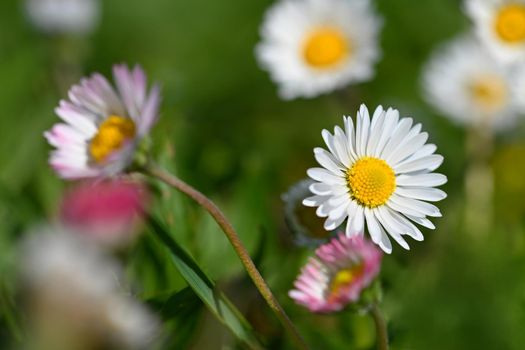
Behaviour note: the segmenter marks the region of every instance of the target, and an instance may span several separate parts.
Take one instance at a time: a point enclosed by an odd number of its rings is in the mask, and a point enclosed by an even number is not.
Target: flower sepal
[[[147,167],[151,160],[151,152],[152,144],[151,137],[147,136],[138,142],[133,158],[133,160],[129,168],[130,171],[140,171]]]

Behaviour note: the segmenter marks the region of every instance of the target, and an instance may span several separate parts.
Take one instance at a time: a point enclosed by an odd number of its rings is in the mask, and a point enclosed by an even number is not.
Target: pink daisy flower
[[[136,148],[142,138],[147,135],[157,119],[160,99],[160,91],[157,84],[147,93],[147,79],[143,70],[138,66],[131,70],[126,65],[115,65],[113,70],[116,86],[115,90],[106,78],[97,73],[88,78],[83,79],[69,90],[69,101],[62,100],[54,112],[64,121],[57,124],[44,134],[49,143],[56,148],[51,154],[49,163],[61,178],[72,179],[111,176],[123,172],[132,162]]]
[[[144,215],[148,201],[148,195],[145,187],[138,183],[129,181],[115,180],[117,181],[100,181],[84,183],[74,188],[64,196],[61,211],[61,218],[64,224],[81,234],[101,244],[111,246],[122,246],[132,241],[138,231]]]
[[[288,293],[290,297],[313,312],[331,312],[341,310],[348,304],[358,300],[363,289],[369,286],[379,273],[382,256],[382,252],[372,243],[359,236],[346,237],[342,232],[338,236],[316,250],[315,255],[302,270],[294,284],[295,288]]]

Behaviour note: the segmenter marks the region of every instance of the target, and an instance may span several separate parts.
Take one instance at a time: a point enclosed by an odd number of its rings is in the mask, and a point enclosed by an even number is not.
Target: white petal
[[[407,135],[411,127],[413,122],[412,118],[402,118],[397,125],[390,139],[386,145],[382,153],[381,154],[381,158],[384,159],[390,155],[404,139]]]
[[[384,215],[387,208],[383,207],[382,208],[386,209],[381,212],[379,209],[382,207],[378,208],[375,208],[373,211],[379,221],[385,228],[389,235],[401,246],[407,250],[411,250],[408,244],[401,235],[409,230],[408,229],[392,220],[387,220]]]
[[[341,162],[346,168],[350,167],[351,161],[350,154],[347,145],[347,137],[339,126],[334,127],[334,144],[337,155]]]
[[[429,201],[433,202],[442,200],[446,198],[447,194],[443,191],[439,189],[433,188],[418,187],[406,188],[398,186],[394,192],[399,195],[410,198],[422,200]]]
[[[311,168],[307,170],[307,172],[308,176],[317,181],[318,181],[333,185],[346,185],[346,181],[343,177],[339,177],[335,175],[327,170],[323,168]]]
[[[385,119],[386,119],[382,130],[380,139],[375,151],[372,155],[376,157],[380,157],[386,145],[395,129],[395,127],[398,123],[399,117],[399,113],[397,110],[389,108],[386,113]]]
[[[345,117],[344,120],[345,128],[345,132],[347,139],[347,143],[348,149],[350,153],[351,158],[352,161],[356,161],[358,157],[357,156],[355,149],[355,131],[353,121],[351,117]]]
[[[430,174],[408,175],[400,175],[396,177],[396,184],[400,186],[415,187],[434,187],[442,185],[447,182],[447,176],[437,173],[432,173]]]
[[[308,197],[303,200],[302,203],[304,205],[310,207],[315,207],[320,205],[327,201],[331,197],[329,196],[324,196],[317,195],[309,197]]]
[[[315,148],[314,150],[314,154],[315,158],[319,164],[336,175],[343,175],[342,170],[342,168],[340,164],[330,153],[325,150],[321,148]]]
[[[383,121],[383,114],[384,110],[382,106],[380,105],[376,107],[376,108],[371,119],[371,130],[372,130],[377,126],[378,122]]]
[[[364,209],[364,213],[366,220],[366,222],[372,241],[378,245],[381,240],[381,233],[379,225],[376,220],[375,220],[371,211],[372,210],[366,207]]]
[[[425,144],[425,145],[410,157],[406,160],[409,161],[422,158],[428,156],[432,154],[437,150],[437,146],[433,144]]]
[[[325,129],[323,129],[321,135],[322,133],[322,137],[330,152],[335,157],[337,157],[337,154],[335,148],[333,135],[327,130]],[[341,162],[340,159],[337,159],[337,161]]]
[[[400,214],[399,214],[395,212],[390,209],[388,209],[391,215],[397,220],[401,223],[409,227],[409,230],[404,233],[408,235],[411,237],[415,240],[419,241],[423,241],[424,237],[421,231],[413,224],[407,219]]]
[[[357,114],[357,118],[356,141],[356,152],[358,157],[363,157],[366,153],[366,147],[369,133],[370,123],[370,119],[368,110],[366,106],[362,104],[358,113]]]
[[[144,135],[149,132],[149,131],[153,125],[157,120],[158,116],[158,111],[161,98],[160,93],[160,88],[158,85],[154,85],[151,89],[151,91],[145,101],[141,112],[140,119],[138,127],[138,131],[140,135]]]
[[[427,228],[431,229],[435,229],[435,225],[429,220],[425,218],[418,217],[410,215],[404,214],[406,217],[415,222]]]
[[[95,117],[91,115],[87,111],[83,111],[82,108],[65,101],[60,101],[60,105],[55,109],[55,113],[63,120],[71,126],[83,134],[88,138],[90,138],[96,134],[97,130],[96,124],[94,123]]]
[[[349,195],[347,193],[340,195],[336,196],[332,196],[329,200],[330,205],[334,206],[334,207],[342,205],[348,205],[348,202],[351,200]]]
[[[332,191],[333,195],[337,195],[346,194],[344,193],[348,194],[349,190],[347,184],[343,185],[332,185]]]
[[[345,203],[336,207],[335,208],[335,209],[331,211],[328,218],[325,222],[324,226],[326,230],[333,230],[337,228],[344,220],[347,216],[347,210],[349,202],[349,201]]]
[[[385,206],[384,206],[380,208],[379,207],[382,218],[390,225],[396,228],[397,232],[403,235],[408,235],[414,239],[421,242],[424,238],[420,230],[408,220],[400,214]]]
[[[325,220],[324,225],[324,229],[328,231],[332,231],[336,229],[342,224],[347,217],[346,215],[344,215],[334,218],[329,217]]]
[[[395,166],[393,168],[396,174],[426,170],[432,171],[436,169],[443,163],[444,157],[440,155],[431,155],[429,156],[410,161],[404,161],[399,163]]]
[[[333,194],[332,193],[332,185],[327,184],[323,183],[314,183],[309,186],[309,190],[314,194],[324,196]]]
[[[402,213],[407,216],[410,215],[416,217],[424,218],[425,216],[424,214],[419,211],[414,209],[415,208],[405,206],[393,201],[390,199],[386,204],[387,206],[395,211]]]
[[[380,246],[382,250],[389,254],[391,253],[392,249],[391,243],[386,234],[382,228],[379,224],[375,216],[369,208],[365,208],[365,212],[367,227],[373,242]]]
[[[360,205],[358,205],[355,210],[354,215],[353,217],[349,217],[349,220],[351,220],[351,226],[349,234],[349,236],[351,236],[364,233],[363,232],[364,226],[364,208]]]
[[[424,132],[419,134],[412,138],[408,138],[401,144],[398,147],[390,156],[384,159],[390,164],[394,164],[395,165],[404,160],[413,154],[419,149],[423,146],[428,139],[428,133]]]
[[[328,217],[331,213],[331,212],[337,208],[329,203],[330,202],[326,201],[320,205],[316,210],[316,215],[320,217]]]
[[[347,209],[348,218],[345,232],[347,237],[349,237],[356,234],[361,234],[364,232],[354,232],[352,229],[353,218],[356,216],[356,213],[359,207],[359,206],[356,201],[352,200],[352,202],[351,200]]]
[[[437,217],[441,217],[442,215],[437,207],[429,203],[414,199],[402,197],[394,193],[389,200],[405,207],[407,207],[420,212],[426,216]]]
[[[370,136],[367,143],[366,151],[366,155],[374,155],[377,147],[381,138],[383,128],[385,121],[384,115],[385,113],[382,106],[378,106],[374,112],[371,123]]]

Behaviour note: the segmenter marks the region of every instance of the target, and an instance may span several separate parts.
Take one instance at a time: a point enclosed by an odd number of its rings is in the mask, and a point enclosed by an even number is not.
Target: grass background
[[[465,131],[437,113],[422,100],[419,81],[422,66],[436,46],[469,29],[470,25],[461,12],[461,3],[456,0],[374,0],[384,22],[380,43],[384,53],[372,81],[312,100],[281,101],[267,74],[258,68],[253,54],[263,13],[272,0],[189,0],[112,0],[103,2],[102,20],[96,32],[86,38],[52,38],[34,31],[24,17],[22,1],[4,0],[0,2],[0,224],[0,275],[3,297],[0,323],[0,348],[12,341],[7,320],[16,283],[16,243],[25,230],[38,222],[55,217],[65,183],[56,178],[46,164],[49,148],[41,134],[58,120],[53,111],[66,86],[58,77],[69,71],[71,62],[79,63],[83,74],[98,71],[109,76],[113,63],[141,63],[151,79],[161,82],[164,96],[160,121],[153,134],[156,159],[217,201],[231,219],[253,256],[257,253],[262,272],[313,349],[373,349],[375,336],[372,321],[365,315],[347,313],[325,316],[313,315],[291,302],[286,293],[310,251],[294,246],[284,223],[281,195],[293,183],[305,177],[305,170],[315,164],[312,149],[322,144],[321,130],[342,123],[342,114],[354,115],[360,104],[392,106],[421,123],[446,159],[440,171],[448,176],[448,198],[439,205],[443,213],[435,231],[424,230],[425,242],[411,242],[410,253],[396,246],[392,255],[384,258],[382,277],[384,289],[384,306],[394,349],[522,349],[525,342],[525,252],[524,228],[525,198],[523,125],[497,137],[492,164],[495,172],[494,227],[484,237],[463,229],[465,153]],[[161,186],[155,186],[156,196],[152,210],[162,215],[177,238],[213,279],[218,281],[262,336],[269,348],[287,348],[291,346],[243,273],[241,265],[216,225],[187,199]],[[167,262],[168,258],[149,233],[128,254],[128,276],[142,299],[185,288],[184,282]],[[236,347],[229,334],[198,303],[184,315],[186,322],[176,318],[166,323],[163,348],[214,349]]]

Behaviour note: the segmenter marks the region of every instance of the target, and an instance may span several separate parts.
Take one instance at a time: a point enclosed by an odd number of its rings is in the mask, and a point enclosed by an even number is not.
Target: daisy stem
[[[370,314],[371,314],[375,324],[376,330],[377,342],[377,346],[378,350],[388,350],[389,347],[388,342],[388,335],[386,322],[381,312],[377,303],[372,303],[370,309]]]
[[[308,349],[307,345],[277,300],[253,262],[235,230],[231,224],[219,208],[210,199],[200,192],[168,172],[155,165],[151,165],[145,169],[146,173],[164,182],[180,191],[192,199],[205,209],[213,218],[224,232],[253,282],[268,305],[275,314],[292,338],[299,349]]]
[[[493,136],[491,133],[489,125],[484,124],[483,126],[472,127],[469,131],[468,135],[467,146],[468,166],[465,177],[466,203],[465,222],[467,230],[479,237],[483,237],[489,233],[492,225],[492,211],[493,189],[494,183],[492,169],[490,165],[490,160],[493,150]]]

